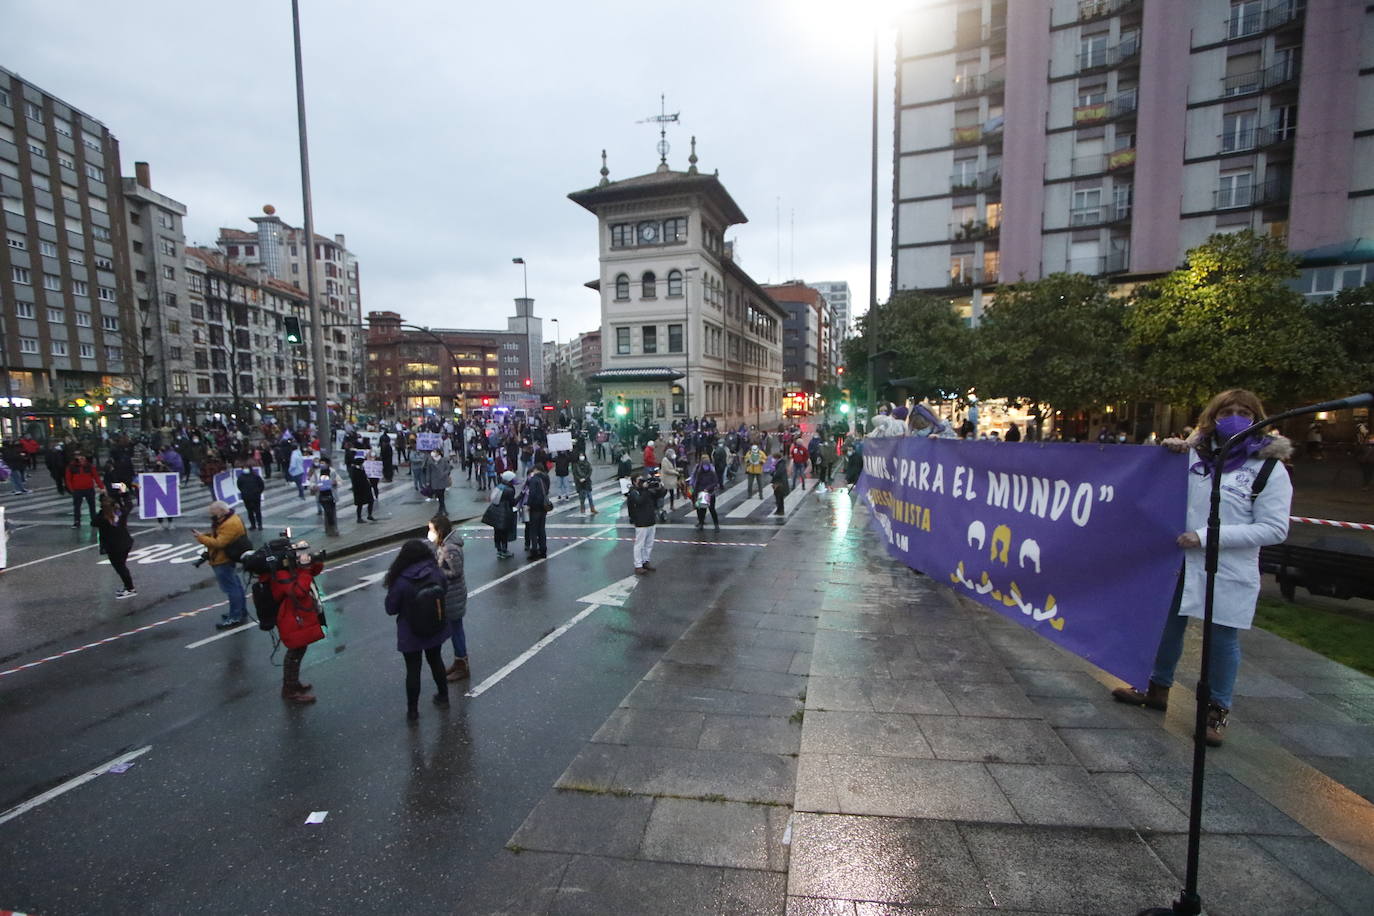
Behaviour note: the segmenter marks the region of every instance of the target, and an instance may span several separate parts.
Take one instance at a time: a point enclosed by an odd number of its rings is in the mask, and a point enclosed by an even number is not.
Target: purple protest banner
[[[1185,524],[1186,470],[1184,458],[1162,448],[1068,444],[1019,444],[916,438],[867,438],[863,443],[864,472],[858,485],[890,555],[1030,629],[1132,684],[1146,682],[1183,558],[1176,541]]]
[[[212,479],[212,491],[215,499],[222,501],[231,507],[238,505],[241,501],[236,485],[236,474],[234,468],[215,475]]]
[[[175,473],[142,473],[138,475],[139,497],[139,515],[142,520],[161,518],[178,517],[182,514],[180,504],[179,475]]]

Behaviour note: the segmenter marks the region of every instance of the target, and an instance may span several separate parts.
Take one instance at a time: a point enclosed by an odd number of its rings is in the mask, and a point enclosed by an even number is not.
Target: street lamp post
[[[528,299],[528,289],[527,266],[525,260],[521,257],[516,257],[512,259],[512,263],[520,265],[522,269],[524,298]]]
[[[868,382],[868,400],[870,404],[870,424],[877,411],[877,397],[875,373],[877,346],[876,310],[877,306],[876,284],[877,280],[878,161],[879,68],[879,36],[876,27],[873,38],[872,63],[872,111],[871,166],[869,307],[865,324],[868,347],[867,374]]]
[[[559,348],[561,340],[561,326],[559,320],[555,318],[550,318],[550,323],[554,325],[555,335],[555,349],[553,352],[553,374],[552,391],[555,408],[557,408],[557,403],[561,395],[559,388],[560,375],[559,370]]]

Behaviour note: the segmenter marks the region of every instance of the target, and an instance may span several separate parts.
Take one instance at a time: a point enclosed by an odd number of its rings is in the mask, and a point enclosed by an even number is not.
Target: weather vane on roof
[[[636,123],[657,123],[660,127],[660,140],[656,147],[660,155],[660,166],[667,166],[666,157],[670,149],[670,145],[666,139],[666,124],[671,123],[679,123],[679,113],[666,114],[666,98],[662,93],[660,97],[661,107],[660,115],[651,116]]]

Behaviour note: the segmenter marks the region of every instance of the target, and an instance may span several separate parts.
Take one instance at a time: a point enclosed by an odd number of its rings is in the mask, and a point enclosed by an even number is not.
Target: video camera
[[[257,549],[242,556],[240,562],[247,572],[257,575],[270,575],[280,570],[293,570],[303,566],[307,567],[316,562],[325,562],[327,551],[321,550],[312,553],[308,541],[303,539],[293,540],[290,527],[281,531],[278,537],[270,540]]]

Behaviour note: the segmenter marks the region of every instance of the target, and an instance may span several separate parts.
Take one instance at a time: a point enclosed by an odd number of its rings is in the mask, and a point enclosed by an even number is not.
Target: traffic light
[[[483,397],[481,400],[482,407],[489,407],[491,403],[491,398],[487,397]]]
[[[287,316],[283,318],[286,342],[290,345],[297,345],[303,342],[303,338],[300,319],[294,316]]]
[[[623,417],[627,415],[628,409],[623,395],[617,395],[616,399],[615,412],[618,417]]]
[[[524,387],[528,388],[532,387],[532,378],[526,377],[523,381]]]

